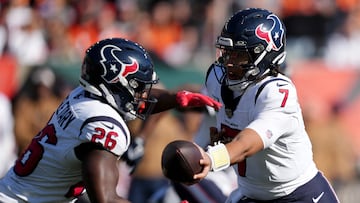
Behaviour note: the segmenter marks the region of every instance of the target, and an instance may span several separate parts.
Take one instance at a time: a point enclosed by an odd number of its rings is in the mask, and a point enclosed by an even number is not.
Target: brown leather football
[[[164,176],[173,181],[183,183],[189,185],[197,183],[199,180],[193,179],[194,174],[201,172],[203,168],[200,164],[200,159],[202,159],[201,153],[197,146],[193,143],[189,141],[183,140],[175,140],[177,141],[170,142],[163,150],[161,163],[162,169]]]

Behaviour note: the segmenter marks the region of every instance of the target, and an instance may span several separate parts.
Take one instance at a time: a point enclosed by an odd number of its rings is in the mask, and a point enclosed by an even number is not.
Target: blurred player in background
[[[339,201],[328,181],[318,169],[313,160],[312,147],[304,125],[301,109],[299,105],[295,86],[288,77],[280,71],[280,65],[284,62],[286,54],[285,49],[286,31],[282,22],[276,15],[269,11],[256,8],[249,8],[236,13],[226,22],[216,43],[219,55],[217,61],[208,70],[206,80],[206,86],[210,96],[224,104],[217,114],[217,126],[210,129],[210,135],[213,145],[207,149],[207,153],[203,153],[204,158],[201,162],[205,169],[194,177],[201,179],[207,176],[209,170],[218,171],[226,169],[232,164],[238,178],[238,189],[234,190],[226,202],[248,203],[263,202],[285,203],[292,202],[335,203]]]
[[[201,94],[184,91],[173,93],[158,89],[151,89],[158,80],[148,53],[138,44],[124,39],[113,38],[100,41],[91,46],[86,52],[81,71],[80,85],[71,92],[54,113],[45,126],[32,140],[28,147],[0,182],[0,202],[31,202],[35,203],[50,202],[73,202],[86,190],[90,201],[99,203],[106,202],[129,202],[124,198],[119,196],[116,191],[119,176],[118,161],[126,152],[130,144],[131,136],[126,122],[137,118],[144,119],[151,113],[156,113],[176,107],[193,107],[208,105],[218,109],[221,104]]]

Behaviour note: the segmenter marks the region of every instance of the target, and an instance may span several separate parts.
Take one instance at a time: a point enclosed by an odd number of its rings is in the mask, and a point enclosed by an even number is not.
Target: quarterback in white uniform
[[[279,17],[267,10],[255,8],[249,8],[235,13],[226,23],[216,43],[219,53],[218,61],[209,68],[206,79],[206,85],[209,95],[224,105],[217,114],[216,130],[211,130],[210,135],[214,144],[203,153],[204,158],[201,162],[205,169],[194,177],[203,179],[210,170],[216,171],[225,169],[231,165],[234,169],[238,177],[238,187],[230,196],[226,202],[248,203],[263,202],[283,203],[294,202],[316,202],[336,203],[338,200],[331,186],[316,166],[313,160],[311,143],[305,128],[295,86],[288,77],[282,74],[280,65],[285,61],[285,28]]]
[[[152,85],[158,82],[150,56],[140,45],[125,39],[115,38],[100,40],[87,50],[82,67],[80,86],[74,89],[56,110],[46,125],[33,139],[31,143],[19,159],[0,182],[0,202],[11,203],[20,203],[24,202],[37,203],[52,203],[73,202],[86,190],[91,202],[129,202],[115,192],[119,176],[118,161],[126,152],[130,143],[130,132],[125,122],[136,118],[145,119],[148,114],[160,112],[174,107],[211,106],[218,110],[220,104],[208,97],[201,94],[182,91],[171,93],[164,90],[152,89]]]

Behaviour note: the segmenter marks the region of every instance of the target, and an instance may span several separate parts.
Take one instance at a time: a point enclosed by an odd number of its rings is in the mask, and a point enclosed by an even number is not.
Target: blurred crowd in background
[[[9,160],[23,151],[32,138],[45,123],[59,103],[73,87],[77,85],[84,51],[93,43],[106,37],[122,37],[138,42],[150,52],[164,88],[175,89],[187,86],[196,89],[201,88],[207,68],[215,59],[215,50],[214,43],[226,19],[237,10],[249,7],[259,7],[269,9],[283,19],[287,30],[287,53],[286,72],[292,77],[298,88],[298,94],[314,149],[314,157],[319,167],[332,182],[345,203],[356,202],[360,167],[360,127],[358,120],[360,113],[360,0],[188,0],[0,0],[0,91],[5,104],[0,108],[0,147]],[[161,177],[160,162],[161,149],[173,139],[190,139],[195,133],[203,115],[198,112],[187,112],[183,114],[166,113],[148,133],[150,137],[144,158],[134,176],[148,178]],[[120,188],[125,194],[127,188]],[[11,145],[17,150],[12,152]]]

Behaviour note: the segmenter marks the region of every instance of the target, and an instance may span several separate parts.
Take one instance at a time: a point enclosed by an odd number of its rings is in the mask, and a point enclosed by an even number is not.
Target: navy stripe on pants
[[[262,201],[244,197],[237,203],[340,203],[331,185],[323,175],[321,172],[318,172],[316,176],[312,180],[296,189],[295,191],[290,194],[280,198],[274,200]]]

